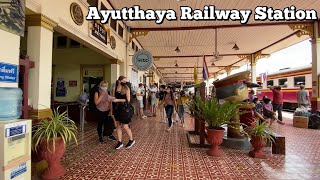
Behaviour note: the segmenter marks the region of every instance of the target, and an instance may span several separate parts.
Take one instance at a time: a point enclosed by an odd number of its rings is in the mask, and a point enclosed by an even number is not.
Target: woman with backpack
[[[98,116],[98,122],[97,129],[99,140],[100,143],[104,143],[103,138],[103,136],[108,136],[109,139],[112,140],[116,141],[116,139],[113,135],[114,125],[112,118],[110,118],[112,109],[112,102],[125,102],[125,100],[121,99],[117,99],[109,95],[107,90],[108,84],[106,81],[102,81],[99,86],[99,89],[95,92],[94,97],[94,103],[96,107],[96,111]]]
[[[129,141],[126,146],[126,148],[130,148],[135,144],[135,140],[133,138],[132,132],[129,126],[133,113],[133,109],[131,105],[129,104],[131,99],[130,94],[130,89],[127,85],[127,81],[126,77],[122,76],[120,76],[117,82],[114,90],[115,96],[117,99],[121,99],[125,101],[121,102],[118,102],[115,107],[114,116],[116,120],[117,124],[117,130],[118,142],[115,148],[116,149],[120,149],[124,146],[122,140],[122,128],[125,130],[129,137]]]

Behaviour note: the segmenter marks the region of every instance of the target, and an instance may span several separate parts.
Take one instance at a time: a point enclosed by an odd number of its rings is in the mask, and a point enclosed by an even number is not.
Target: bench
[[[272,154],[281,154],[285,155],[285,137],[282,135],[272,132],[273,133],[267,132],[272,138],[273,136],[274,142],[267,142],[267,147],[272,147]]]

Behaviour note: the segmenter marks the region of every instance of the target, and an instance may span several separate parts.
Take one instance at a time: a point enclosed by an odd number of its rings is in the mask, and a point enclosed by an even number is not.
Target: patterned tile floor
[[[96,130],[94,124],[87,124],[85,133],[79,133],[79,146],[70,145],[62,161],[66,168],[66,175],[60,179],[65,180],[71,179],[74,180],[90,179],[97,180],[117,179],[122,180],[156,179],[193,180],[200,179],[204,180],[209,179],[270,179],[274,180],[279,179],[320,179],[320,131],[316,130],[304,129],[292,127],[292,114],[288,113],[284,113],[286,125],[284,126],[274,123],[273,127],[276,132],[283,134],[286,138],[286,155],[272,155],[270,149],[265,148],[268,158],[263,160],[258,159],[254,159],[248,156],[248,151],[244,151],[222,148],[224,157],[218,158],[206,156],[206,149],[189,148],[186,134],[186,130],[191,130],[192,124],[192,118],[187,118],[187,127],[183,128],[176,123],[172,132],[166,132],[167,125],[163,123],[157,118],[150,118],[145,120],[135,119],[132,124],[132,128],[136,142],[135,146],[130,149],[114,150],[115,142],[110,142],[100,145],[97,141]]]

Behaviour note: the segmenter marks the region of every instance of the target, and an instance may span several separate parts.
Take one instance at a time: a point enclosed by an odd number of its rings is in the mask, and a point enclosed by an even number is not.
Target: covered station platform
[[[18,82],[0,82],[0,87],[20,87],[23,92],[22,119],[32,119],[34,123],[38,122],[52,114],[52,110],[61,107],[68,107],[70,116],[78,125],[80,121],[79,97],[82,92],[88,92],[102,80],[108,81],[110,89],[120,75],[126,76],[134,90],[140,82],[148,86],[152,83],[165,84],[178,84],[193,85],[194,67],[198,68],[198,77],[202,80],[203,59],[207,61],[210,79],[216,80],[223,75],[229,76],[235,70],[246,64],[251,72],[251,82],[257,82],[256,65],[260,59],[268,57],[274,53],[298,43],[309,39],[312,46],[312,95],[311,104],[313,113],[320,109],[320,21],[254,21],[253,16],[245,26],[237,21],[165,21],[160,26],[152,21],[121,21],[109,20],[104,26],[97,22],[84,20],[90,6],[96,6],[100,9],[117,9],[139,5],[141,9],[171,9],[176,11],[179,16],[180,6],[189,6],[195,9],[202,9],[206,5],[214,5],[220,9],[254,9],[258,6],[268,6],[278,10],[293,5],[298,9],[315,9],[320,17],[320,0],[284,0],[280,1],[272,0],[234,0],[230,1],[206,0],[165,0],[161,1],[155,0],[69,0],[59,1],[25,0],[25,27],[19,34],[0,29],[0,62],[19,66],[20,77]],[[319,163],[320,159],[319,151],[320,145],[318,138],[320,131],[316,130],[292,127],[292,114],[284,113],[285,125],[272,124],[274,131],[286,137],[286,155],[273,155],[269,147],[264,149],[267,155],[267,159],[255,159],[248,156],[248,151],[222,148],[223,156],[218,158],[206,156],[206,148],[193,148],[188,145],[187,131],[195,129],[193,119],[187,115],[185,128],[175,124],[172,132],[165,131],[166,125],[156,116],[144,120],[134,117],[131,126],[137,144],[131,149],[117,151],[113,148],[115,144],[111,141],[101,145],[97,140],[95,119],[89,115],[83,131],[79,132],[77,137],[79,145],[69,144],[62,160],[66,173],[60,180],[76,179],[227,179],[320,179]],[[153,55],[154,63],[151,69],[146,72],[136,70],[132,64],[132,56],[140,49],[145,49]],[[31,179],[38,179],[39,172],[45,164],[33,163],[33,175]]]

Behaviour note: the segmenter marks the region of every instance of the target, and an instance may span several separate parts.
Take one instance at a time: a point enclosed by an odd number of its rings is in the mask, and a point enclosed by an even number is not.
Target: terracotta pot
[[[265,141],[262,137],[258,136],[252,136],[252,137],[250,141],[254,149],[249,152],[249,155],[254,158],[260,158],[265,159],[266,157],[264,151],[263,153],[263,149],[266,145]]]
[[[208,136],[207,141],[211,144],[211,148],[207,151],[207,154],[210,156],[221,157],[222,155],[222,153],[219,147],[222,143],[223,141],[223,137],[224,129],[211,129],[207,128]]]
[[[65,170],[63,166],[61,165],[60,161],[66,149],[64,144],[61,138],[59,137],[56,141],[50,140],[48,144],[46,141],[44,141],[42,142],[41,147],[41,154],[42,158],[46,160],[48,164],[48,168],[42,173],[41,177],[45,180],[49,180],[56,179],[64,175],[65,174]],[[55,143],[55,151],[53,151],[53,143]]]

